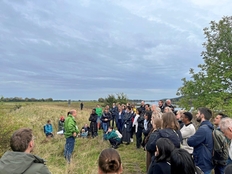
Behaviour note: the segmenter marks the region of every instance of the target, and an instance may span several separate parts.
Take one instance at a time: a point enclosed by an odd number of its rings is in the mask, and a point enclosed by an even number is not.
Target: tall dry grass
[[[78,115],[76,120],[78,125],[79,129],[86,123],[90,124],[88,120],[92,108],[96,105],[92,103],[91,104],[85,103],[88,108],[84,107],[84,110],[79,110],[79,105],[77,104],[69,107],[65,104],[47,104],[35,103],[22,106],[21,108],[7,114],[7,117],[11,117],[12,120],[16,123],[20,122],[21,127],[27,127],[32,128],[35,136],[36,137],[35,141],[36,146],[33,153],[47,160],[46,164],[51,172],[51,173],[56,174],[96,174],[98,170],[97,165],[97,160],[100,153],[103,149],[110,147],[109,141],[104,141],[102,137],[102,130],[99,131],[99,136],[93,139],[91,138],[83,139],[77,137],[75,146],[71,163],[67,164],[64,158],[63,154],[65,142],[64,136],[60,135],[56,135],[58,127],[58,121],[61,115],[66,116],[67,112],[71,109],[77,109]],[[124,174],[145,173],[145,152],[141,149],[137,150],[134,143],[129,144],[128,146],[123,144],[117,149],[121,156],[123,164]],[[52,122],[55,135],[54,138],[46,139],[43,130],[43,126],[49,118]]]

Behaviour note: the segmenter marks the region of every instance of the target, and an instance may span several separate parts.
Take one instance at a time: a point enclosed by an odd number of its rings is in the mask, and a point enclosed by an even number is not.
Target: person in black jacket
[[[96,137],[98,135],[97,130],[97,123],[98,115],[96,113],[96,109],[93,109],[91,114],[89,118],[90,124],[90,131],[92,138]]]
[[[103,113],[101,118],[103,130],[105,134],[108,130],[109,125],[110,127],[110,123],[112,116],[111,118],[111,113],[109,111],[108,107],[105,107],[105,109]]]
[[[170,159],[171,153],[175,148],[174,144],[167,138],[159,138],[161,139],[157,140],[156,146],[156,150],[155,157],[152,158],[152,163],[151,163],[147,174],[171,174],[171,170]]]
[[[122,136],[123,136],[122,139],[123,142],[126,142],[126,145],[130,144],[131,133],[132,127],[132,116],[133,116],[131,111],[131,107],[129,106],[127,106],[126,112],[123,119],[123,123]]]

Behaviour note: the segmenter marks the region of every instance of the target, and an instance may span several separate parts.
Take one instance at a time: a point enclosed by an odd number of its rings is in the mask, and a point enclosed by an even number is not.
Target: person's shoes
[[[131,143],[127,142],[126,145],[129,145]]]
[[[130,138],[130,142],[133,142],[133,138]]]

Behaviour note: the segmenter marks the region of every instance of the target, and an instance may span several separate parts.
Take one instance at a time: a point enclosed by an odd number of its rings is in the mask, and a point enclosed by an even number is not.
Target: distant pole
[[[68,102],[68,106],[69,108],[71,104],[71,100],[69,98]]]

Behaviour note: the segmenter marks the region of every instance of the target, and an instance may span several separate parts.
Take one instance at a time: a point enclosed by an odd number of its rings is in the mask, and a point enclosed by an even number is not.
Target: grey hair
[[[225,130],[229,128],[230,126],[232,129],[232,119],[230,118],[225,118],[221,119],[221,120],[219,124],[219,126],[221,130]]]

